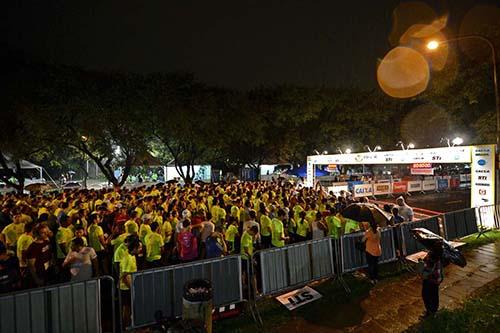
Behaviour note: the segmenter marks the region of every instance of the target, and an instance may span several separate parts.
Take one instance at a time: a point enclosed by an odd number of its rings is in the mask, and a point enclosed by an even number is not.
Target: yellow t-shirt
[[[161,248],[163,245],[163,239],[161,235],[155,232],[150,232],[152,233],[147,234],[145,238],[146,251],[147,255],[146,256],[146,260],[150,262],[153,261],[162,259],[161,258]]]
[[[98,225],[92,224],[92,225],[88,227],[88,231],[89,243],[92,248],[97,252],[102,251],[104,248],[99,239],[100,237],[104,235],[102,227]]]
[[[22,267],[27,267],[27,263],[24,259],[22,255],[23,251],[26,251],[30,245],[33,241],[33,237],[30,235],[26,234],[22,234],[18,239],[17,244],[17,252],[16,250],[17,257],[19,261],[19,266]]]
[[[2,232],[2,234],[4,234],[7,246],[15,246],[18,239],[24,232],[24,223],[11,223],[5,227]]]
[[[276,218],[272,219],[272,245],[276,247],[283,247],[285,244],[284,240],[280,239],[285,236],[284,235],[284,227],[282,221]]]
[[[242,259],[248,260],[249,258],[247,254],[252,255],[253,253],[253,237],[246,231],[242,234],[241,241],[241,247],[240,252],[241,250]],[[247,251],[244,250],[244,248],[247,248]]]
[[[270,233],[269,228],[271,228],[271,224],[272,222],[270,218],[266,215],[261,215],[260,220],[260,232],[262,236],[269,236],[271,235],[271,231]]]
[[[170,242],[172,235],[172,230],[173,232],[172,224],[169,222],[171,221],[166,220],[163,224],[161,228],[162,234],[163,239],[164,237],[164,242],[165,244]]]
[[[146,224],[141,224],[139,231],[139,237],[142,243],[145,244],[145,238],[148,234],[152,232],[150,225]]]
[[[127,290],[131,289],[123,282],[123,277],[127,274],[133,273],[137,271],[137,267],[136,260],[135,256],[131,255],[127,250],[123,255],[120,261],[120,289],[123,290]]]
[[[124,224],[125,230],[126,232],[130,234],[136,233],[137,234],[139,230],[139,227],[137,223],[133,220],[129,220]]]

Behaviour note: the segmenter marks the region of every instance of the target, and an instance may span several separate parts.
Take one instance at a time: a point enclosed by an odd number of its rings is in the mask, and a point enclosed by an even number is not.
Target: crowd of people
[[[245,265],[255,250],[283,246],[290,243],[330,236],[334,238],[360,229],[360,223],[341,216],[343,209],[356,200],[346,191],[337,196],[325,192],[321,187],[304,188],[285,181],[237,182],[223,184],[194,184],[190,185],[162,184],[132,189],[72,190],[41,194],[6,194],[0,197],[0,293],[69,281],[79,281],[102,275],[112,275],[117,278],[125,300],[131,283],[130,274],[138,270],[233,254],[241,254]],[[396,209],[393,219],[397,223],[405,219]],[[400,205],[400,210],[405,211],[405,205]]]

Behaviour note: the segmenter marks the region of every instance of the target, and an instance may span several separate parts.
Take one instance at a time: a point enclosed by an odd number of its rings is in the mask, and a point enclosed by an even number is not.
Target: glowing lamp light
[[[452,142],[452,143],[454,146],[463,144],[463,139],[459,137],[457,137],[453,139]]]
[[[415,147],[416,146],[412,143],[409,143],[407,147],[409,149],[414,149]]]
[[[345,151],[346,154],[349,154],[353,151],[349,148],[347,148]]]
[[[436,50],[439,46],[439,42],[435,40],[431,40],[433,41],[428,42],[426,46],[429,50]]]

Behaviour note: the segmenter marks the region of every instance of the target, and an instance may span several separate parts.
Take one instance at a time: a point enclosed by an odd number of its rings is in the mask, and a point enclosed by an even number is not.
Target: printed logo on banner
[[[479,160],[478,161],[478,165],[482,166],[486,165],[486,161],[482,159],[481,159]]]
[[[370,196],[373,194],[373,186],[370,184],[362,184],[360,185],[355,185],[354,188],[354,193],[355,197]]]
[[[303,305],[307,304],[316,300],[323,296],[315,290],[307,286],[306,287],[299,289],[293,291],[280,296],[276,297],[277,300],[286,307],[290,311],[295,309]]]

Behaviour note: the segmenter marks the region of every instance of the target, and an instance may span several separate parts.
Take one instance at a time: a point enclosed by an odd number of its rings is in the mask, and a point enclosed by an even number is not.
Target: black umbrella
[[[341,213],[343,217],[351,219],[360,222],[369,222],[373,220],[380,226],[384,227],[388,225],[391,217],[377,206],[373,204],[369,203],[353,203],[345,208]]]
[[[440,236],[424,228],[415,228],[411,230],[411,231],[414,238],[425,247],[430,250],[435,247],[441,242],[443,247],[443,252],[442,259],[444,262],[446,264],[450,262],[461,267],[465,267],[467,263],[465,258],[461,252]]]

